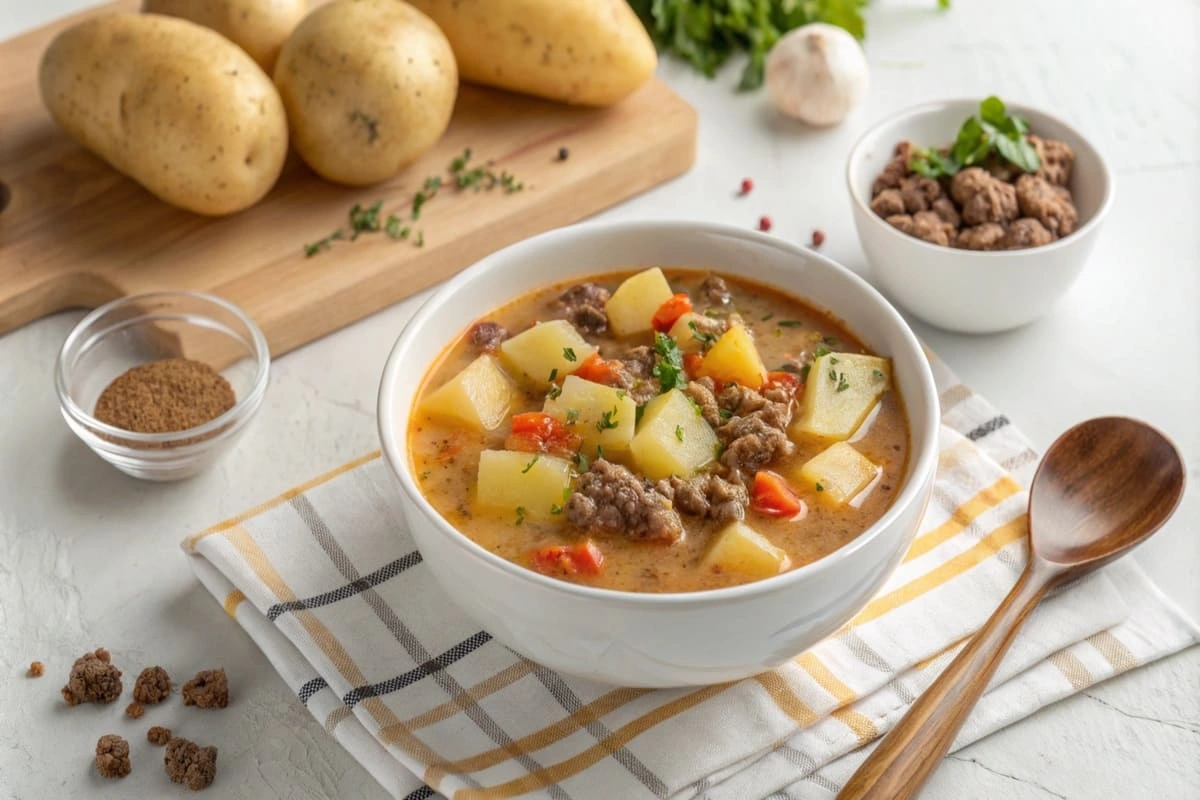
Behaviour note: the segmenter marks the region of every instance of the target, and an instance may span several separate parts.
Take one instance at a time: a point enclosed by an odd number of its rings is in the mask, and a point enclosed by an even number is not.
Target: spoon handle
[[[1023,621],[1049,587],[1056,571],[1031,555],[1031,560],[1014,588],[976,635],[926,691],[919,697],[899,723],[886,735],[837,796],[837,800],[900,800],[915,797],[950,747],[956,734],[983,692]]]

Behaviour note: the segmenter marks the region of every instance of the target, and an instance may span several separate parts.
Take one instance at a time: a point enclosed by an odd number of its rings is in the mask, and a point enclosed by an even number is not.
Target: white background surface
[[[391,343],[415,305],[411,300],[276,361],[264,408],[235,451],[203,477],[170,486],[139,483],[103,464],[70,434],[56,407],[51,370],[59,345],[81,313],[58,314],[0,339],[0,798],[183,796],[187,790],[166,785],[143,730],[157,723],[220,747],[220,773],[208,797],[382,798],[371,778],[318,727],[248,639],[194,579],[178,546],[181,538],[375,447],[374,403],[379,372]],[[840,129],[812,131],[773,117],[762,94],[736,95],[733,69],[710,83],[669,59],[659,73],[700,109],[698,164],[688,175],[605,214],[605,218],[671,217],[722,220],[753,226],[761,213],[773,217],[775,235],[806,242],[814,226],[828,233],[823,251],[859,272],[868,273],[852,228],[842,173],[848,147],[867,123],[903,106],[943,97],[997,94],[1057,113],[1096,140],[1117,178],[1116,203],[1087,270],[1050,317],[1022,330],[992,337],[963,337],[916,325],[918,332],[964,380],[993,401],[1042,448],[1069,425],[1098,414],[1129,414],[1153,421],[1176,440],[1188,460],[1191,487],[1175,520],[1137,555],[1156,581],[1195,617],[1200,617],[1200,222],[1196,207],[1200,183],[1200,5],[1184,0],[1101,2],[957,0],[951,13],[937,14],[934,0],[878,0],[868,13],[872,89],[865,105]],[[944,764],[923,796],[931,800],[976,798],[1177,799],[1200,797],[1200,648],[1194,648],[1058,704],[953,756]],[[73,658],[97,644],[107,646],[132,670],[158,662],[180,679],[203,667],[223,665],[231,676],[234,702],[226,712],[182,714],[175,703],[129,722],[116,707],[65,708],[57,693]],[[98,735],[122,731],[133,745],[134,773],[117,787],[96,778],[90,755]],[[81,0],[0,0],[0,38],[86,5]],[[22,677],[29,660],[44,660],[49,674],[38,682]],[[748,199],[732,197],[741,177],[753,177],[757,188]]]

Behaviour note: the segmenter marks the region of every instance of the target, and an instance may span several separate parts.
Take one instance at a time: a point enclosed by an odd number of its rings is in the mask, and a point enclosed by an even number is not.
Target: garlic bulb
[[[868,68],[863,50],[851,34],[839,27],[822,23],[813,23],[793,30],[778,41],[769,53],[765,67],[766,89],[774,105],[783,113],[812,125],[827,126],[839,123],[864,96],[868,85]]]

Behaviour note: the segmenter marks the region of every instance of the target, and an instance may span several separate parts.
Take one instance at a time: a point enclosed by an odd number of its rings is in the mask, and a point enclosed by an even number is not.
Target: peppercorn
[[[561,147],[558,149],[556,161],[566,161],[569,157],[570,153],[567,147]]]
[[[824,243],[826,236],[823,230],[819,229],[814,229],[812,233],[811,241],[813,248],[819,248]]]
[[[758,225],[758,230],[765,232],[771,231],[772,225],[772,219],[768,216],[764,215],[759,218]]]
[[[749,178],[745,178],[741,181],[739,194],[744,196],[750,193],[754,187],[753,181]]]

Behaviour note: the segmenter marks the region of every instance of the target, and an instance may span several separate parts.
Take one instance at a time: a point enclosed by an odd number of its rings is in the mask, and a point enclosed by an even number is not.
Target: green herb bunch
[[[1028,123],[1022,117],[1008,114],[1004,102],[992,95],[981,102],[979,113],[966,119],[958,132],[955,142],[947,154],[934,147],[915,150],[909,161],[909,170],[927,177],[935,178],[954,175],[965,167],[982,163],[992,152],[1026,172],[1036,172],[1041,166],[1040,157],[1028,138]]]
[[[750,60],[741,74],[738,90],[754,90],[763,84],[766,56],[778,39],[791,30],[813,22],[824,22],[843,28],[860,40],[864,38],[866,30],[862,12],[870,0],[629,0],[630,5],[640,18],[658,47],[688,61],[698,70],[709,77],[735,52],[746,51]],[[948,8],[951,0],[938,0],[938,7]]]

